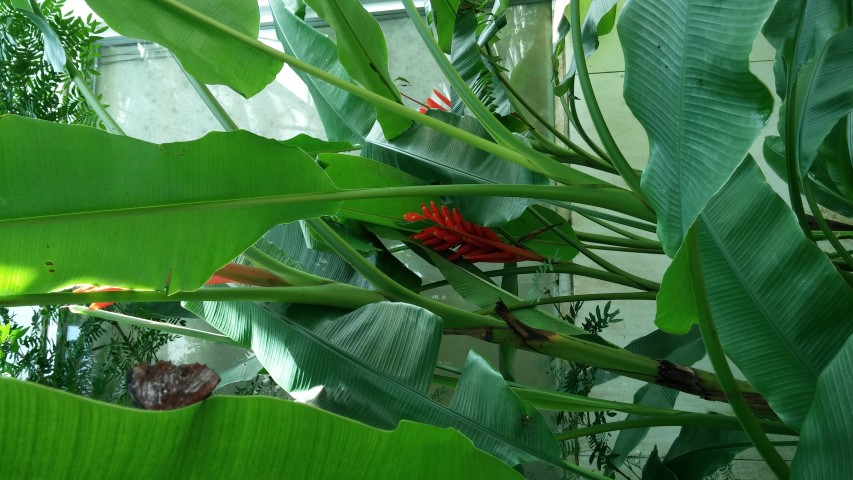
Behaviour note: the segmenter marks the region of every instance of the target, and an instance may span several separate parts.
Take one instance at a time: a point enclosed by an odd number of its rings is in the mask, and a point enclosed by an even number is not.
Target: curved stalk
[[[575,230],[575,234],[580,240],[588,242],[621,247],[648,250],[663,253],[662,247],[658,241],[645,239],[638,239],[622,238],[584,232]]]
[[[243,344],[235,341],[225,335],[162,322],[155,321],[139,318],[118,313],[99,310],[90,310],[86,308],[77,306],[68,307],[72,313],[79,314],[111,321],[118,323],[134,326],[152,329],[172,334],[195,338],[202,340],[246,348]]]
[[[685,244],[688,248],[691,277],[691,285],[698,315],[697,321],[708,356],[717,375],[722,389],[726,396],[738,421],[760,454],[779,478],[785,479],[789,477],[791,470],[771,443],[747,404],[739,389],[719,340],[708,301],[699,249],[698,235],[695,226],[688,230]]]
[[[812,212],[813,217],[826,239],[833,247],[849,268],[853,268],[853,257],[844,247],[835,235],[833,231],[825,220],[816,201],[811,186],[807,180],[803,182],[803,192],[805,197]]]
[[[540,305],[547,305],[560,303],[584,301],[621,300],[646,300],[655,301],[657,294],[656,292],[614,292],[610,293],[582,294],[556,296],[528,301],[506,303],[507,308],[511,311],[529,308],[533,308]],[[476,311],[476,313],[483,314],[491,314],[495,313],[494,308],[489,308]]]
[[[257,266],[262,268],[279,277],[291,284],[297,286],[310,286],[314,285],[339,284],[339,283],[289,266],[268,255],[256,247],[251,246],[241,255],[245,258]]]
[[[612,431],[639,428],[669,426],[695,427],[734,430],[740,430],[741,426],[736,417],[721,415],[691,413],[683,413],[675,415],[657,416],[645,418],[606,423],[555,434],[555,438],[559,441],[564,441]],[[766,420],[758,420],[758,425],[767,433],[795,436],[799,435],[782,422]],[[794,446],[799,442],[793,442]]]
[[[605,122],[590,81],[581,36],[581,23],[579,9],[579,2],[571,2],[570,6],[571,12],[571,31],[577,74],[589,113],[603,146],[614,166],[631,190],[644,205],[652,211],[649,203],[642,191],[638,177],[622,153],[615,141]]]
[[[639,288],[649,290],[658,290],[660,286],[659,284],[635,275],[620,268],[592,252],[582,243],[564,234],[558,230],[553,230],[554,234],[576,249],[582,254],[609,272],[619,275],[627,279],[633,283]],[[534,210],[530,210],[531,214],[541,223],[546,227],[550,225],[550,222],[540,214]]]
[[[519,105],[558,139],[571,149],[571,151],[586,160],[590,166],[612,173],[618,173],[613,171],[613,167],[603,160],[594,156],[572,141],[540,114],[528,103],[524,97],[517,92],[503,73],[498,71],[496,74],[501,83],[510,95],[511,100]],[[487,53],[492,54],[487,46]],[[516,111],[521,110],[516,107]]]
[[[338,307],[348,309],[355,309],[365,305],[387,299],[380,293],[345,284],[334,284],[308,287],[254,287],[204,288],[191,292],[178,292],[168,296],[165,291],[113,291],[80,293],[60,292],[0,297],[0,307],[8,307],[38,305],[74,305],[113,302],[117,303],[146,302],[205,301],[241,301],[297,303]]]
[[[237,125],[210,91],[206,85],[200,82],[193,76],[187,72],[179,62],[175,59],[179,67],[184,74],[191,85],[216,119],[225,131],[234,131],[240,129]]]
[[[498,126],[490,124],[488,119],[479,119],[485,121],[484,126],[496,138],[505,140],[509,146],[501,145],[440,121],[368,90],[351,82],[344,80],[316,67],[275,49],[213,19],[175,0],[162,0],[163,6],[210,27],[254,49],[321,80],[369,102],[378,107],[428,127],[506,160],[540,173],[566,184],[588,184],[622,189],[580,172],[566,167],[534,150],[511,134],[490,113],[490,117]],[[410,0],[405,3],[407,10],[411,9],[418,21],[423,24]],[[498,131],[492,132],[490,127],[496,127]]]
[[[470,184],[472,185],[433,185],[355,189],[341,190],[326,192],[268,196],[237,199],[216,200],[170,205],[163,205],[82,212],[71,214],[50,215],[0,220],[4,226],[18,225],[30,225],[54,222],[59,217],[71,215],[78,220],[92,220],[127,215],[133,212],[150,214],[184,212],[196,212],[214,209],[267,206],[282,206],[304,202],[348,200],[451,195],[462,196],[496,196],[538,198],[590,204],[606,207],[618,212],[648,218],[647,213],[634,202],[624,202],[625,198],[615,197],[613,189],[604,189],[589,185],[567,186]]]
[[[805,213],[800,189],[799,140],[793,109],[796,108],[796,83],[795,72],[790,71],[790,66],[788,64],[789,80],[785,101],[789,107],[784,121],[785,139],[785,154],[787,173],[787,183],[791,207],[806,237],[814,241]]]
[[[480,326],[505,327],[504,323],[496,319],[460,309],[422,296],[404,287],[386,275],[365,259],[329,226],[321,219],[312,219],[305,221],[322,240],[328,244],[335,252],[349,263],[352,267],[369,281],[377,290],[390,299],[409,303],[429,310],[443,318],[445,322],[471,326]]]
[[[597,279],[637,289],[636,285],[623,277],[612,273],[581,265],[573,264],[553,264],[550,273],[562,273],[583,276]],[[491,277],[496,277],[505,275],[526,274],[532,274],[541,270],[541,266],[531,266],[529,267],[521,267],[484,271],[482,273]],[[443,280],[420,286],[414,289],[414,291],[421,292],[448,285],[447,280]]]
[[[584,141],[596,154],[606,161],[610,162],[606,152],[596,143],[592,139],[587,133],[579,119],[577,114],[577,110],[575,102],[574,90],[574,86],[572,86],[566,96],[560,98],[560,102],[564,109],[571,123]],[[567,95],[569,99],[568,104],[565,99]]]

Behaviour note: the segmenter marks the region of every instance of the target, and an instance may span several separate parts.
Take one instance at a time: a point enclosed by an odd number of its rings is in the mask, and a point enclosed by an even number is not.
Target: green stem
[[[637,222],[629,219],[623,219],[582,207],[571,209],[585,218],[607,229],[631,239],[642,240],[647,240],[638,234],[633,233],[611,224],[608,222],[615,222],[627,227],[631,227],[651,233],[656,233],[657,228],[655,225]]]
[[[537,109],[531,106],[524,97],[517,92],[503,73],[498,71],[497,76],[502,85],[510,95],[510,99],[517,103],[558,139],[566,145],[575,153],[587,161],[588,165],[616,174],[611,165],[601,159],[594,156],[575,143],[556,128],[550,122],[537,112]],[[540,141],[546,141],[543,136]],[[515,108],[517,111],[521,109]],[[486,46],[487,50],[490,47]],[[492,52],[488,51],[489,55]]]
[[[606,270],[610,272],[623,277],[634,283],[636,287],[647,290],[658,290],[661,285],[630,273],[607,261],[591,251],[584,245],[580,242],[558,230],[552,230],[557,236],[594,262]],[[551,225],[549,221],[543,216],[534,210],[530,209],[531,214],[541,223],[546,227]]]
[[[186,71],[176,59],[176,61],[191,85],[225,131],[235,131],[239,129],[237,125],[207,87]]]
[[[730,368],[716,331],[710,306],[708,302],[702,264],[699,251],[698,234],[694,225],[688,232],[685,244],[688,248],[692,290],[694,299],[698,312],[697,320],[705,347],[722,389],[728,399],[734,413],[742,427],[760,454],[779,478],[786,479],[790,476],[789,468],[779,453],[773,446],[750,409],[743,397]]]
[[[0,297],[0,306],[7,307],[37,305],[74,305],[107,302],[121,302],[125,303],[142,302],[209,301],[238,301],[299,303],[353,309],[387,299],[380,293],[345,284],[299,287],[262,287],[204,288],[191,292],[179,292],[169,295],[162,291],[133,291],[91,292],[83,293],[61,292]]]
[[[105,126],[111,133],[123,136],[126,135],[117,123],[106,110],[92,91],[76,67],[69,61],[67,61],[65,67],[68,72],[70,77],[77,87],[83,97]]]
[[[627,286],[633,288],[637,288],[635,284],[621,276],[604,271],[581,265],[573,264],[553,264],[551,268],[551,273],[563,273],[582,276],[606,281],[612,283]],[[482,272],[486,275],[493,277],[516,274],[534,274],[542,269],[538,266],[531,266],[527,267],[520,267],[509,269],[501,269]],[[447,281],[445,280],[420,286],[413,290],[421,292],[447,285]]]
[[[824,218],[816,201],[809,181],[803,181],[803,192],[814,217],[815,221],[818,225],[826,239],[833,247],[841,258],[843,258],[848,267],[853,268],[853,256],[846,250],[827,223]]]
[[[568,106],[564,97],[560,97],[560,101],[571,123],[584,141],[599,156],[609,162],[609,158],[606,152],[594,142],[583,127],[582,123],[579,119],[575,102],[574,87],[572,87],[567,94],[569,99]]]
[[[555,296],[536,300],[506,303],[507,308],[512,311],[543,305],[569,302],[586,301],[619,300],[655,300],[657,292],[613,292],[611,293],[581,294],[559,296]],[[476,311],[475,313],[487,315],[495,313],[493,307]]]
[[[531,127],[530,133],[535,137],[531,141],[531,145],[538,150],[551,155],[554,159],[563,163],[568,163],[597,169],[607,173],[618,175],[618,172],[610,165],[591,155],[586,157],[576,152],[565,147],[560,146],[552,142],[547,138],[536,130]]]
[[[681,414],[679,411],[599,399],[584,396],[552,391],[521,384],[510,380],[505,383],[521,398],[530,402],[538,409],[558,411],[588,412],[595,411],[617,411],[642,415],[677,416]],[[458,383],[458,379],[442,375],[433,375],[433,383],[455,389]],[[462,373],[438,364],[436,368],[458,374]]]
[[[692,427],[737,430],[742,428],[737,418],[723,415],[692,413],[682,413],[675,415],[657,416],[645,418],[606,423],[555,434],[555,438],[559,441],[564,441],[612,431],[651,427],[670,426]],[[758,424],[766,433],[796,436],[797,434],[786,425],[780,422],[759,419]]]
[[[332,284],[342,285],[323,277],[317,276],[289,266],[268,255],[256,247],[250,246],[247,250],[243,252],[242,256],[257,266],[262,268],[277,276],[295,286],[308,286]]]
[[[576,236],[582,241],[622,247],[656,251],[657,252],[663,253],[662,247],[658,241],[645,239],[638,239],[622,238],[585,232],[575,230]]]
[[[195,329],[178,325],[144,319],[117,313],[100,310],[90,310],[84,307],[73,306],[68,309],[73,313],[107,320],[118,323],[139,327],[147,328],[165,332],[199,339],[212,342],[242,347],[245,348],[245,346],[233,340],[225,335]]]
[[[571,2],[571,31],[575,62],[577,70],[577,74],[589,113],[603,146],[614,166],[618,171],[625,182],[643,205],[652,210],[640,186],[639,178],[623,155],[611,133],[607,127],[597,101],[590,79],[586,63],[581,35],[579,6],[579,2]]]
[[[492,317],[480,315],[451,306],[422,296],[404,287],[382,272],[364,258],[330,227],[321,219],[305,220],[316,234],[333,249],[385,296],[393,300],[409,303],[426,309],[443,318],[447,325],[480,326],[505,327],[504,323]]]
[[[785,152],[787,172],[789,198],[791,206],[801,228],[808,239],[814,242],[804,209],[800,190],[801,182],[799,159],[799,138],[795,122],[796,94],[796,72],[792,72],[788,64],[788,87],[785,101],[789,108],[785,116]]]
[[[514,345],[506,344],[502,344],[498,346],[499,350],[499,357],[498,368],[505,381],[515,381],[515,361],[517,349]],[[518,295],[518,275],[506,275],[501,278],[501,288],[514,296]],[[514,262],[504,264],[504,268],[515,268],[518,264]],[[493,311],[485,313],[490,315],[494,313]]]

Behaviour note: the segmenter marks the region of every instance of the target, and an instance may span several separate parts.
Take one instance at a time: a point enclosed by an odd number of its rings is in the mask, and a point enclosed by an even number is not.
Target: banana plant
[[[490,56],[488,37],[481,42],[467,2],[433,1],[435,34],[410,0],[401,3],[453,91],[454,112],[418,111],[407,107],[389,75],[386,43],[373,17],[356,0],[312,0],[306,3],[335,30],[335,42],[305,24],[302,2],[269,1],[283,52],[258,41],[259,11],[252,1],[88,0],[89,5],[119,34],[156,42],[171,50],[226,130],[189,142],[154,144],[99,130],[10,116],[0,117],[0,266],[0,306],[178,301],[222,335],[183,328],[173,332],[249,349],[274,380],[307,406],[284,400],[218,397],[172,412],[142,412],[94,402],[8,379],[0,381],[1,426],[14,434],[16,460],[0,465],[4,477],[53,476],[70,471],[82,478],[118,474],[144,478],[179,471],[191,476],[223,475],[371,478],[519,478],[518,465],[537,460],[586,478],[609,478],[562,459],[558,441],[617,430],[681,425],[682,433],[665,457],[651,456],[644,477],[701,478],[753,445],[779,478],[831,478],[851,469],[849,381],[853,302],[853,265],[842,223],[827,221],[823,208],[845,215],[851,202],[851,85],[842,74],[853,66],[850,8],[842,2],[699,0],[629,0],[616,19],[626,67],[624,100],[649,136],[649,165],[640,173],[629,164],[602,116],[585,58],[594,52],[603,17],[617,14],[612,1],[571,2],[560,40],[571,38],[575,79],[554,81],[575,131],[589,143],[583,148],[531,110],[498,68],[488,72],[512,107],[510,116],[490,108],[491,92],[444,53],[462,47],[480,61]],[[272,141],[238,129],[203,85],[226,85],[247,98],[263,89],[286,63],[306,81],[327,132],[327,142],[302,136]],[[556,393],[512,382],[512,351],[520,349],[600,368],[602,382],[621,375],[647,382],[632,404]],[[623,348],[536,307],[540,304],[615,299],[657,302],[656,331]],[[749,70],[749,52],[761,30],[777,51],[777,92],[784,100],[779,137],[765,140],[768,161],[787,175],[789,204],[774,194],[750,153],[774,105],[769,91]],[[544,271],[594,278],[614,285],[614,291],[525,301],[509,282],[514,275]],[[433,374],[442,334],[468,335],[501,347],[500,371],[472,353],[459,375]],[[627,412],[629,419],[553,435],[542,411]],[[661,284],[593,252],[598,246],[636,256],[666,254],[671,261]],[[677,392],[730,403],[734,415],[714,415],[674,409]],[[435,267],[445,280],[429,285],[393,255],[389,241]],[[564,207],[609,229],[608,236],[575,230],[553,208]],[[447,284],[475,307],[455,307],[423,293]],[[227,286],[210,280],[234,263],[252,266],[255,280],[234,277]],[[432,382],[456,389],[448,407],[429,400],[426,392]],[[77,307],[76,312],[163,329],[163,324]],[[576,101],[584,101],[600,143],[592,141],[577,116]],[[713,372],[690,367],[703,347],[712,361]],[[790,467],[776,447],[798,445]],[[558,145],[530,126],[535,120],[554,132]],[[501,28],[498,16],[480,12],[489,31]],[[729,359],[743,372],[745,380],[734,379]],[[594,267],[574,263],[575,256],[585,256]]]

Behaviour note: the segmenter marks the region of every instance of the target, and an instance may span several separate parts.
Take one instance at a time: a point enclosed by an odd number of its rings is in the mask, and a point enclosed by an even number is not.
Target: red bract
[[[437,251],[456,249],[448,258],[451,262],[463,258],[472,262],[489,262],[502,263],[529,260],[534,261],[541,261],[546,259],[533,251],[506,244],[489,228],[466,221],[456,209],[450,210],[445,206],[438,208],[432,201],[429,207],[422,205],[423,215],[414,213],[407,213],[404,217],[406,221],[411,222],[423,220],[430,220],[436,224],[410,237]]]
[[[419,109],[419,113],[426,113],[427,109],[431,109],[448,110],[451,106],[451,101],[447,97],[437,90],[434,89],[433,92],[437,99],[441,101],[444,105],[441,104],[432,98],[427,98],[426,102],[426,106]]]

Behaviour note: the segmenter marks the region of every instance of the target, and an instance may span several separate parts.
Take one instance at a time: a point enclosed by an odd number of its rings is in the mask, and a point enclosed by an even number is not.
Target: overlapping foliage
[[[477,447],[511,466],[538,459],[587,478],[607,478],[565,461],[538,408],[632,413],[630,420],[566,432],[563,438],[624,428],[681,425],[683,434],[663,460],[654,453],[643,477],[697,478],[728,462],[749,438],[780,478],[790,473],[765,433],[803,434],[792,473],[802,479],[851,469],[849,458],[827,460],[821,431],[843,442],[850,418],[829,413],[850,406],[839,393],[850,351],[853,260],[838,232],[826,222],[816,202],[850,193],[850,84],[838,73],[853,65],[849,47],[850,15],[835,18],[832,6],[785,0],[753,3],[679,0],[662,9],[653,1],[631,0],[617,21],[626,60],[625,99],[650,137],[650,163],[640,180],[621,154],[598,110],[583,59],[594,51],[601,18],[614,2],[594,2],[582,37],[579,7],[571,4],[574,57],[595,131],[603,141],[589,152],[555,130],[565,145],[553,144],[516,111],[525,126],[516,132],[482,100],[482,77],[461,75],[443,53],[460,41],[478,57],[499,25],[505,3],[483,13],[481,26],[446,19],[484,6],[445,1],[435,8],[439,40],[433,38],[410,0],[404,6],[470,117],[449,113],[423,115],[403,105],[387,74],[385,45],[375,29],[362,31],[352,23],[370,15],[354,0],[313,1],[314,9],[336,30],[338,45],[306,29],[299,4],[271,1],[284,54],[257,41],[257,10],[243,2],[90,0],[91,4],[118,33],[153,40],[171,49],[188,73],[207,83],[222,83],[248,96],[262,89],[285,63],[298,70],[308,84],[331,140],[364,143],[363,157],[352,161],[332,155],[341,145],[313,142],[311,152],[244,132],[215,133],[193,142],[156,145],[95,131],[11,117],[0,118],[0,168],[6,180],[0,195],[0,305],[72,302],[75,294],[50,292],[81,283],[137,288],[141,291],[87,293],[84,300],[188,300],[186,307],[253,353],[275,381],[324,409],[394,432],[379,432],[349,420],[294,405],[248,399],[216,399],[173,413],[145,413],[113,408],[3,381],[0,404],[26,401],[30,411],[0,421],[3,430],[16,429],[21,443],[60,429],[40,423],[62,409],[72,409],[62,426],[89,440],[83,417],[114,425],[124,422],[171,441],[149,446],[148,453],[180,471],[217,449],[234,448],[236,459],[201,462],[212,472],[279,468],[280,455],[266,454],[269,440],[323,464],[322,474],[374,479],[377,471],[354,462],[353,454],[321,454],[309,444],[329,433],[333,453],[342,451],[349,435],[399,438],[404,447],[433,454],[434,441],[445,442],[440,459],[415,463],[376,444],[368,460],[408,476],[425,476],[438,461],[456,475],[516,475],[454,433],[399,422],[409,420],[458,429]],[[733,404],[735,416],[696,414],[673,409],[674,395],[637,394],[637,406],[550,393],[511,383],[513,350],[524,349],[607,370],[651,384]],[[488,242],[534,253],[535,265],[488,272],[450,252],[429,250],[412,242],[420,230],[454,222],[436,217],[429,226],[405,222],[401,212],[414,211],[427,199],[492,211],[469,212],[495,228]],[[623,349],[535,307],[533,303],[653,297],[657,293],[658,326],[683,337],[656,331]],[[761,26],[778,52],[777,91],[785,100],[779,139],[766,141],[787,176],[792,210],[769,189],[748,153],[770,113],[770,93],[748,71],[748,54]],[[502,377],[473,353],[459,380],[436,379],[459,388],[447,408],[425,397],[442,330],[500,344]],[[510,279],[523,272],[584,274],[634,291],[522,300]],[[434,267],[473,307],[455,307],[420,293],[429,288],[389,251],[387,240],[405,245]],[[639,255],[664,251],[674,258],[661,286],[592,252],[593,243]],[[218,268],[237,257],[281,278],[284,287],[200,287]],[[98,442],[83,440],[77,448],[93,464],[138,456],[139,442],[130,435],[103,457]],[[567,207],[610,228],[610,236],[576,232],[542,204]],[[693,362],[698,342],[694,322],[717,371],[705,372],[666,360]],[[574,168],[575,163],[621,174],[631,191]],[[169,452],[182,437],[194,455],[177,457]],[[747,381],[733,380],[724,353],[739,366]],[[430,244],[464,249],[465,235]],[[622,227],[654,231],[656,223],[660,244]],[[76,460],[63,447],[51,469]],[[324,425],[306,432],[297,411]],[[507,84],[501,84],[511,101],[502,108],[525,100]],[[293,234],[297,220],[315,252]],[[26,456],[13,468],[37,467],[39,460]],[[573,97],[562,100],[579,128]],[[574,254],[586,256],[596,267],[573,264]],[[698,427],[718,429],[712,440],[697,434]],[[831,240],[829,255],[815,245],[820,237]],[[290,466],[297,479],[318,473]],[[503,72],[494,68],[488,82],[501,82]],[[719,453],[702,455],[709,444]],[[505,277],[499,288],[490,277]],[[807,217],[800,194],[812,210]]]

